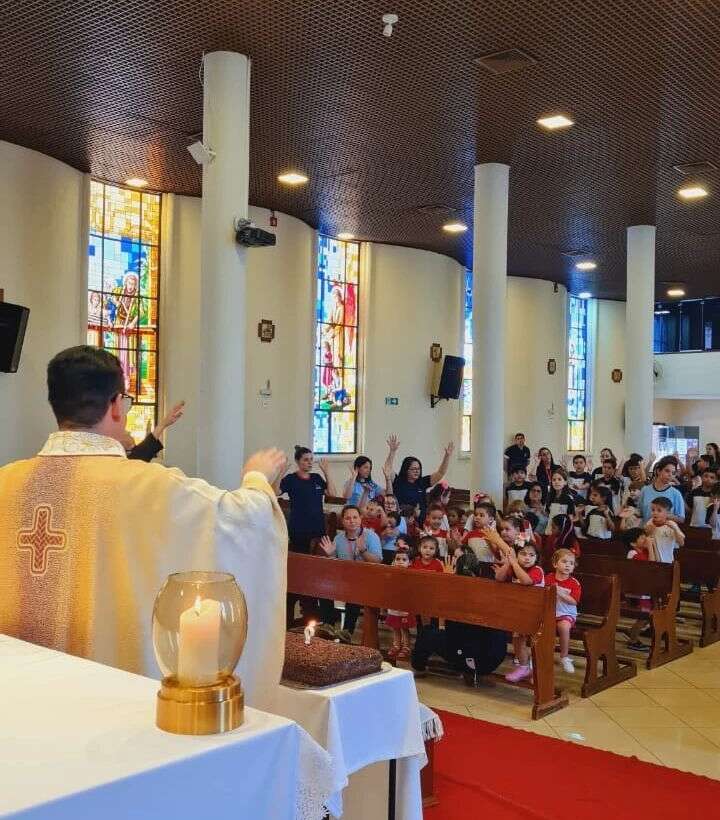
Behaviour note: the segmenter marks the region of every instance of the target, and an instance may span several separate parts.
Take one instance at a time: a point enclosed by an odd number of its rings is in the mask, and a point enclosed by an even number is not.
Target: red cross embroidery
[[[33,575],[43,575],[47,572],[48,556],[49,550],[56,550],[60,551],[66,549],[66,534],[62,531],[52,529],[52,508],[48,505],[43,504],[36,507],[34,513],[32,529],[19,531],[17,539],[18,549],[23,551],[28,550],[31,554],[31,564],[30,568]]]

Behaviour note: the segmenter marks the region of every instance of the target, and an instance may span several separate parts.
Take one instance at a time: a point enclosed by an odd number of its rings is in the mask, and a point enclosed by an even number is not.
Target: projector
[[[256,247],[275,246],[276,242],[276,236],[272,233],[250,225],[242,225],[237,227],[236,232],[236,242],[240,245],[246,247]]]

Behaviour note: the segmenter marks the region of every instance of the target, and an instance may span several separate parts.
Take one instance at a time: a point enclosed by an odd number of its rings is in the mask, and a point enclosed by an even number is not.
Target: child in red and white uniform
[[[411,563],[411,568],[442,573],[444,572],[443,564],[438,558],[438,541],[434,536],[426,535],[421,538],[418,546],[419,556]]]
[[[496,520],[497,512],[495,506],[490,502],[482,501],[475,504],[472,528],[464,535],[462,543],[470,547],[479,561],[487,563],[493,563],[497,556],[485,536],[487,531],[496,530]]]
[[[621,533],[620,538],[628,548],[627,558],[631,560],[644,561],[661,561],[654,538],[646,533],[644,529],[636,527]],[[652,597],[647,595],[624,594],[628,602],[643,611],[648,612],[652,610]],[[641,642],[637,641],[627,645],[631,648],[646,651],[647,647]]]
[[[448,554],[448,530],[443,527],[443,524],[446,519],[444,507],[438,503],[433,503],[428,508],[422,535],[430,535],[437,539],[439,557],[443,560]]]
[[[524,539],[520,539],[512,546],[505,544],[502,563],[496,571],[496,580],[500,581],[505,580],[526,586],[545,586],[545,580],[542,568],[537,565],[538,559],[537,548],[533,542],[526,543]],[[515,655],[516,668],[505,676],[508,682],[516,683],[533,675],[527,635],[513,634],[513,643]],[[505,541],[507,530],[504,520],[500,529]]]
[[[564,671],[570,674],[574,673],[574,665],[569,653],[570,632],[577,619],[577,606],[581,597],[581,585],[572,574],[575,568],[576,559],[574,553],[570,549],[562,548],[555,551],[552,557],[553,572],[544,577],[546,586],[556,586],[556,625],[560,647],[560,662]]]
[[[410,630],[415,624],[415,616],[405,612],[388,609],[385,624],[393,630],[393,643],[387,655],[392,659],[406,660],[410,658],[411,647]],[[410,567],[410,557],[408,552],[404,550],[399,550],[395,554],[392,566],[406,569]]]

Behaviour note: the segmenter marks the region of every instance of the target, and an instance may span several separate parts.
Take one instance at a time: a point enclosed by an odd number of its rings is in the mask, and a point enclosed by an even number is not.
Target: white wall
[[[86,297],[85,271],[87,247],[85,191],[86,183],[84,175],[45,155],[0,141],[0,246],[2,250],[2,267],[0,271],[0,288],[4,288],[6,301],[28,306],[31,311],[18,374],[0,374],[0,463],[35,454],[55,424],[46,399],[45,370],[49,359],[60,350],[83,341],[82,318]]]
[[[720,352],[697,352],[656,355],[654,360],[659,364],[661,372],[655,383],[655,398],[677,399],[682,398],[687,399],[696,398],[701,399],[720,398]]]
[[[709,442],[720,443],[720,400],[702,399],[697,400],[675,399],[676,400],[656,398],[654,404],[654,419],[656,423],[666,423],[672,425],[681,425],[700,426],[700,449],[704,451],[704,445]]]
[[[619,456],[624,451],[625,415],[625,388],[628,375],[625,371],[625,303],[606,300],[597,300],[597,312],[591,432],[591,449],[594,456],[595,464],[599,464],[599,455],[602,448],[608,447]],[[612,370],[617,368],[623,370],[623,380],[619,383],[613,382],[611,376]]]

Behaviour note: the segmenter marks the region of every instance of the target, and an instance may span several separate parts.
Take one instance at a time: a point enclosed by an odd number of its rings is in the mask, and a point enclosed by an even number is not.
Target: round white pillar
[[[205,55],[203,69],[204,88],[203,143],[216,154],[214,159],[203,166],[201,236],[201,342],[199,351],[200,383],[198,418],[197,461],[199,475],[215,485],[235,489],[240,483],[244,452],[245,350],[246,320],[246,251],[235,243],[234,221],[248,215],[249,151],[249,97],[250,61],[245,55],[222,51]]]
[[[504,416],[507,261],[507,238],[509,166],[495,163],[475,165],[473,263],[473,399],[471,429],[471,492],[482,490],[489,493],[498,505],[502,505],[503,489]]]
[[[642,225],[627,227],[627,291],[625,349],[626,353],[625,366],[626,399],[625,420],[625,455],[635,451],[645,456],[651,452],[654,396],[653,361],[653,332],[655,281],[655,226]]]

